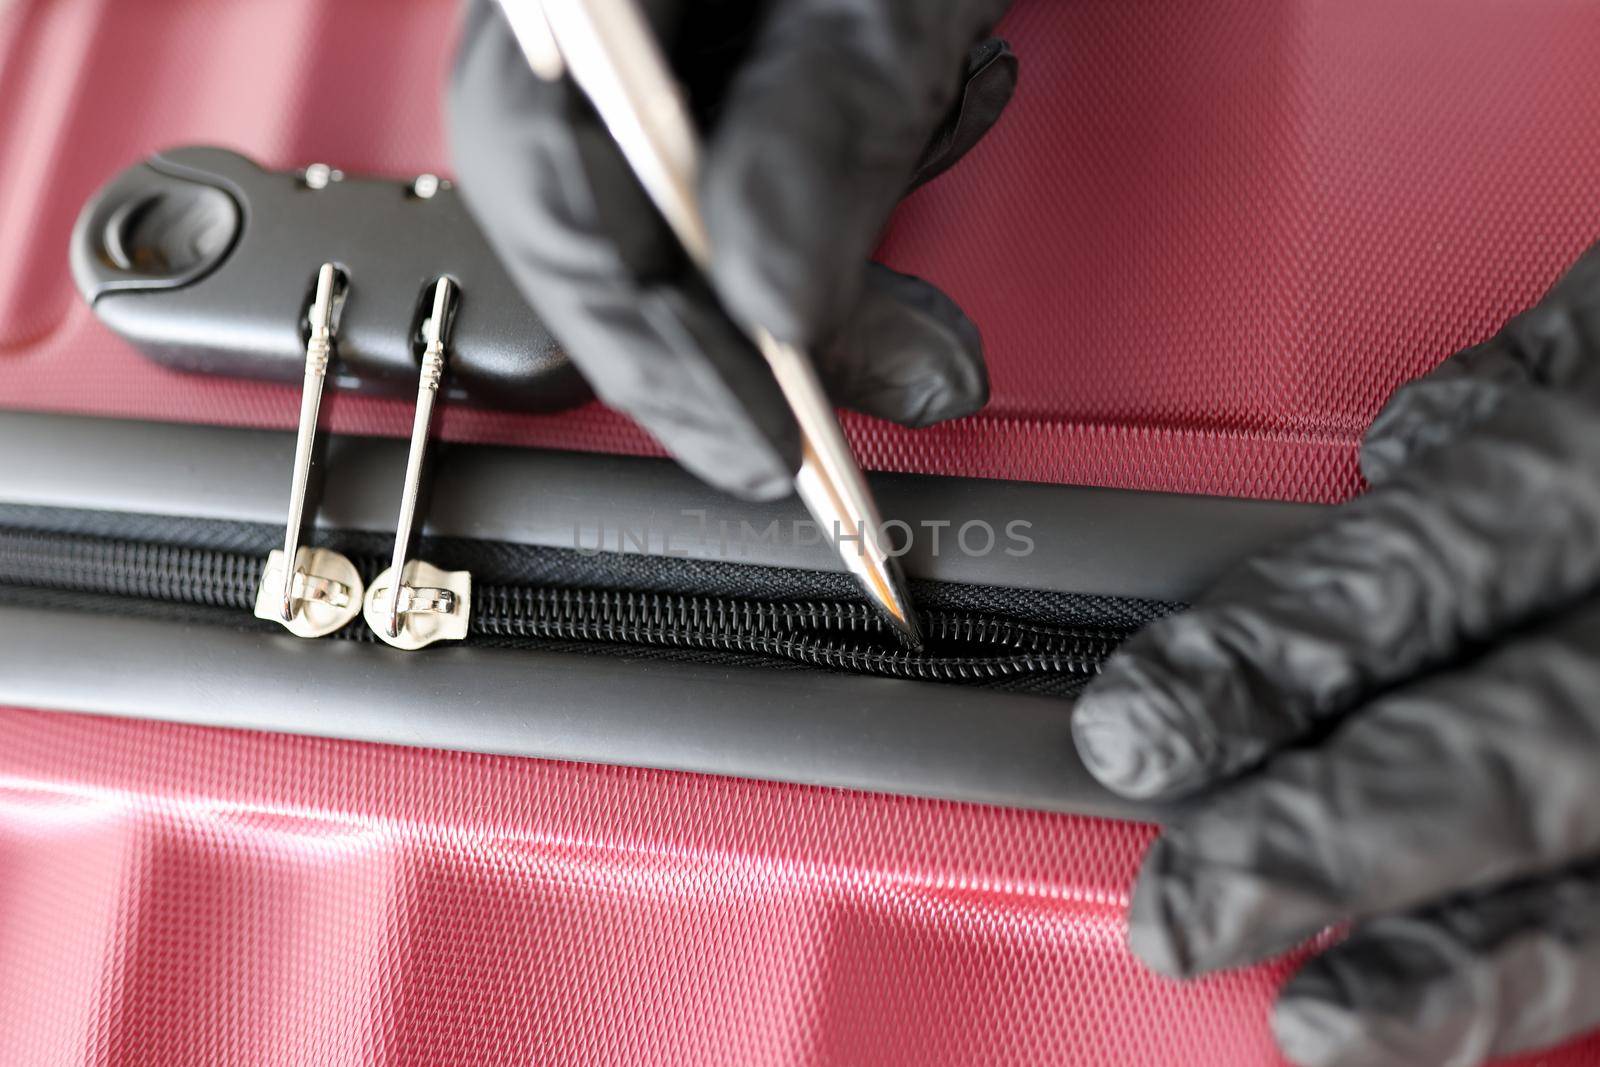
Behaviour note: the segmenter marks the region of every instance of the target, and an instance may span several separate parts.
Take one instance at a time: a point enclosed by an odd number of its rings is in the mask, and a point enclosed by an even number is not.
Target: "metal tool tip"
[[[924,641],[903,573],[894,558],[886,558],[880,561],[868,561],[866,587],[877,608],[892,628],[907,651],[920,652],[924,646]]]

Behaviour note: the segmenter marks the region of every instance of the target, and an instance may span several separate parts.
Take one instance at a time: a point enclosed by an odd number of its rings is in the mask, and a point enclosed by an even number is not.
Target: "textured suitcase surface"
[[[1600,5],[1590,0],[1219,0],[1205,3],[1020,0],[1006,27],[1026,66],[1016,104],[974,157],[911,200],[885,245],[889,260],[944,284],[983,325],[991,356],[995,399],[981,417],[917,434],[854,418],[848,426],[866,465],[884,469],[1327,501],[1355,491],[1354,440],[1393,385],[1490,331],[1541,292],[1600,231]],[[290,427],[298,407],[294,389],[185,379],[152,366],[104,332],[78,302],[65,267],[67,234],[84,198],[114,172],[164,146],[217,142],[284,169],[320,160],[352,170],[402,175],[446,166],[437,95],[449,60],[451,4],[337,0],[19,0],[0,29],[0,226],[9,259],[0,276],[0,402],[13,407]],[[652,443],[623,418],[595,408],[553,419],[448,410],[442,432],[457,439],[628,452],[653,451]],[[405,435],[409,405],[345,400],[334,415],[335,428]]]
[[[1063,816],[680,774],[468,755],[13,710],[0,721],[0,1063],[392,1062],[1275,1064],[1265,1014],[1284,964],[1179,987],[1146,975],[1123,949],[1122,908],[1148,829]],[[1600,3],[1571,0],[1223,0],[1207,4],[1021,0],[1006,27],[1027,67],[1016,107],[973,159],[907,204],[884,247],[889,260],[949,287],[986,328],[996,399],[982,417],[915,435],[854,418],[848,427],[867,464],[883,469],[1328,501],[1354,492],[1357,435],[1392,385],[1489,331],[1543,289],[1600,230]],[[17,0],[0,13],[0,407],[279,427],[293,425],[297,393],[280,387],[180,377],[148,363],[103,331],[77,302],[65,266],[66,235],[83,198],[116,169],[165,145],[214,141],[283,168],[315,161],[392,175],[444,167],[436,91],[449,57],[450,4],[342,0]],[[593,407],[553,418],[448,410],[443,433],[459,440],[646,453],[652,444],[623,419]],[[344,397],[332,412],[335,429],[403,435],[410,405]],[[1600,1041],[1527,1062],[1600,1063]]]

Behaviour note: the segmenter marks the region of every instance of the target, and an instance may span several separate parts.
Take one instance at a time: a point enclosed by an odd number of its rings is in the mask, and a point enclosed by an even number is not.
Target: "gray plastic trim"
[[[1152,812],[1115,797],[1094,782],[1076,758],[1069,732],[1070,706],[1060,700],[887,679],[536,652],[441,648],[416,656],[373,644],[238,632],[213,627],[0,606],[0,704],[513,755],[652,767],[1126,818],[1152,818]]]
[[[904,565],[913,576],[946,581],[1168,600],[1190,600],[1232,562],[1315,521],[1324,509],[1313,505],[982,480],[879,474],[871,478],[886,519],[905,521],[919,535]],[[816,570],[837,570],[838,561],[824,544],[806,542],[805,514],[796,501],[751,505],[709,490],[669,461],[504,448],[435,444],[425,533],[550,546],[617,549],[638,550]],[[269,523],[283,523],[294,443],[290,433],[0,412],[0,502]],[[405,441],[336,436],[330,437],[317,522],[324,527],[393,532],[404,469]],[[996,532],[996,549],[985,554],[963,553],[956,537],[963,524],[985,522]],[[1025,557],[1006,555],[1006,526],[1025,521],[1034,547]],[[740,531],[763,532],[776,520],[779,537],[764,541]],[[931,551],[933,529],[940,530],[940,552]],[[981,548],[984,538],[976,531],[970,545]]]
[[[1077,761],[1069,734],[1069,703],[987,690],[823,673],[720,667],[605,656],[440,647],[415,655],[355,642],[304,640],[201,626],[0,606],[0,703],[505,754],[646,766],[1129,818],[1159,817],[1101,790]],[[910,572],[933,579],[1173,600],[1190,598],[1230,562],[1315,520],[1323,509],[1299,505],[1013,483],[884,475],[873,478],[886,514],[910,522],[1029,521],[1036,550],[1027,558],[918,551],[907,558]],[[282,522],[294,440],[286,433],[0,412],[0,502],[270,523]],[[575,527],[587,547],[595,525],[661,524],[690,509],[703,509],[710,525],[801,520],[795,504],[749,505],[715,495],[665,461],[456,446],[440,448],[427,530],[439,535],[572,547]],[[404,461],[404,442],[341,437],[332,439],[319,521],[328,527],[392,531]],[[834,570],[837,562],[823,546],[766,542],[730,557],[770,565]],[[719,555],[716,543],[677,543],[674,550],[703,558]]]

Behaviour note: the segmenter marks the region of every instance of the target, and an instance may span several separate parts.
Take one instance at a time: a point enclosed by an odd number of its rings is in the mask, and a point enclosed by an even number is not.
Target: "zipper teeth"
[[[996,650],[982,653],[927,654],[886,647],[858,647],[839,643],[844,634],[864,640],[893,640],[886,626],[864,605],[821,602],[768,603],[717,597],[488,586],[474,590],[474,631],[492,636],[618,643],[729,651],[776,656],[831,669],[933,680],[972,681],[1042,673],[1091,674],[1115,644],[1107,635],[938,610],[919,613],[927,641],[932,645],[979,646]]]
[[[242,554],[153,543],[101,539],[71,535],[63,536],[0,530],[0,580],[18,585],[251,611],[264,560]]]
[[[471,633],[488,638],[645,646],[762,655],[833,670],[921,680],[971,682],[1033,676],[1091,676],[1123,635],[1119,632],[1043,625],[961,611],[934,609],[919,613],[930,651],[906,652],[868,605],[820,601],[767,602],[730,597],[475,584]],[[256,555],[154,543],[0,528],[0,583],[71,592],[251,611],[265,559]],[[374,573],[383,562],[355,560],[365,575]]]

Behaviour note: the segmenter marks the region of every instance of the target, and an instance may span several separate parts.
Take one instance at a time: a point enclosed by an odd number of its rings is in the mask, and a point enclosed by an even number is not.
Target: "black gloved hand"
[[[840,404],[912,426],[972,413],[988,399],[978,330],[949,298],[924,282],[865,263],[897,201],[911,188],[951,165],[997,118],[1015,87],[1016,62],[1002,41],[979,42],[1007,4],[1000,0],[653,0],[645,5],[706,132],[701,201],[716,255],[710,285],[696,275],[584,96],[568,83],[543,84],[531,73],[496,3],[470,0],[447,111],[464,198],[522,291],[605,401],[633,415],[691,470],[716,485],[752,498],[787,494],[799,462],[798,432],[767,366],[727,317],[759,324],[811,352],[830,395]]]
[[[1283,1051],[1303,1064],[1461,1065],[1553,1043],[1600,1023],[1600,248],[1593,250],[1532,310],[1395,395],[1366,436],[1361,468],[1375,488],[1301,542],[1284,545],[1233,570],[1190,612],[1161,621],[1127,644],[1075,710],[1074,737],[1090,769],[1111,788],[1136,798],[1190,798],[1147,854],[1131,907],[1131,947],[1156,970],[1181,977],[1261,960],[1336,924],[1353,923],[1349,937],[1310,961],[1283,989],[1272,1020]]]

